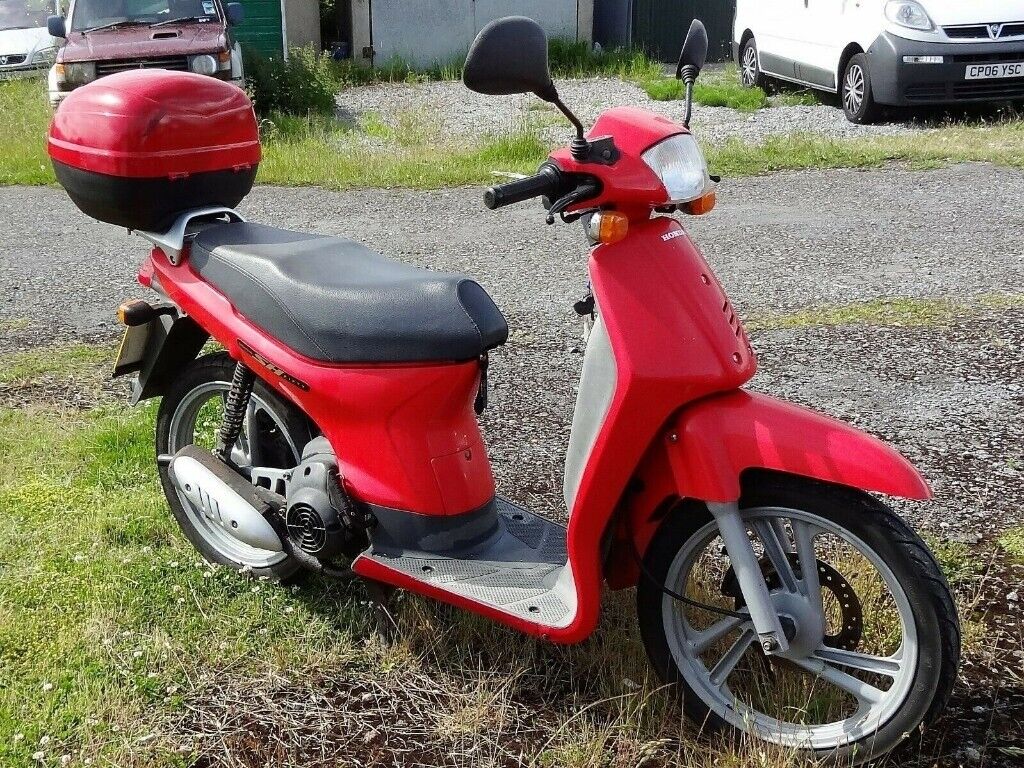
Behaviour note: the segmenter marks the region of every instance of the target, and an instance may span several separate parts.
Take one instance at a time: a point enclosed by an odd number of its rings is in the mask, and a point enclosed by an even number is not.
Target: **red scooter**
[[[565,464],[566,528],[498,496],[476,415],[486,406],[488,355],[508,338],[506,322],[481,285],[466,277],[418,269],[384,258],[351,241],[247,224],[232,208],[251,186],[259,156],[249,101],[232,86],[180,73],[136,73],[103,79],[72,94],[55,117],[49,145],[59,177],[84,211],[139,231],[155,245],[138,276],[160,299],[123,304],[119,317],[128,327],[116,373],[136,375],[134,401],[160,396],[156,460],[170,507],[189,540],[209,561],[283,579],[306,569],[398,587],[474,611],[524,633],[560,643],[583,642],[598,625],[602,588],[636,588],[639,627],[655,671],[681,695],[686,713],[706,728],[729,729],[849,764],[883,754],[938,716],[949,696],[959,662],[959,624],[947,584],[927,545],[876,494],[928,500],[926,481],[900,454],[862,431],[777,399],[740,388],[755,374],[756,359],[743,326],[710,268],[673,214],[701,215],[714,208],[716,183],[688,126],[693,86],[708,53],[704,27],[695,21],[681,53],[678,74],[686,86],[687,117],[683,125],[635,108],[605,111],[588,134],[559,97],[548,70],[546,35],[528,18],[506,18],[482,29],[465,62],[465,84],[483,94],[533,93],[558,107],[579,130],[571,146],[552,153],[536,175],[492,187],[484,197],[488,209],[542,197],[549,221],[580,221],[589,240],[591,293],[576,306],[590,330]],[[186,143],[211,134],[228,137],[201,150]],[[201,354],[211,336],[224,351]]]

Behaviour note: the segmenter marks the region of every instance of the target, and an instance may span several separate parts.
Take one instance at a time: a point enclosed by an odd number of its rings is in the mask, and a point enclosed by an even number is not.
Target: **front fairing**
[[[550,158],[563,172],[585,174],[598,178],[602,186],[600,195],[581,204],[575,208],[615,207],[633,218],[643,219],[649,217],[651,209],[666,205],[669,200],[669,194],[661,180],[642,158],[642,153],[665,139],[690,132],[668,118],[646,110],[630,107],[620,107],[608,110],[600,116],[586,137],[590,140],[611,136],[618,155],[610,162],[581,162],[576,160],[568,148],[558,149]]]

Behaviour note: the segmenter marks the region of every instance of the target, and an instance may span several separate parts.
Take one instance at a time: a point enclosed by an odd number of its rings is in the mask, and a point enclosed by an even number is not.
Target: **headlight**
[[[214,55],[207,54],[198,55],[191,58],[189,64],[191,71],[197,74],[206,75],[214,75],[218,69],[218,62]]]
[[[65,85],[76,86],[85,84],[94,81],[97,75],[95,62],[74,62],[76,63],[58,64],[55,66],[58,83]]]
[[[55,58],[57,48],[53,47],[48,47],[35,51],[30,58],[30,63],[37,64],[47,63],[52,64]]]
[[[914,0],[889,0],[885,8],[885,13],[889,21],[897,25],[911,29],[927,31],[934,29],[933,23],[922,5]]]
[[[642,154],[642,159],[661,180],[669,194],[668,204],[680,204],[699,199],[713,188],[704,157],[695,139],[689,134],[679,134],[661,142]]]

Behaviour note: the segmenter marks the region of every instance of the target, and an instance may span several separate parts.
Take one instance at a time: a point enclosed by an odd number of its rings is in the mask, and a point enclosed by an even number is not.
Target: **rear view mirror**
[[[67,37],[65,20],[63,16],[54,15],[47,18],[47,28],[50,36],[56,38],[65,38]]]
[[[677,69],[677,78],[684,79],[684,68],[690,67],[694,80],[704,66],[707,58],[709,43],[706,28],[700,20],[694,19],[690,27],[681,51]]]
[[[243,23],[245,16],[244,6],[240,3],[236,2],[226,3],[225,9],[226,21],[231,26],[237,26]]]
[[[547,101],[553,101],[557,99],[548,64],[548,40],[543,30],[534,20],[524,17],[507,17],[490,22],[480,31],[469,50],[464,69],[463,80],[466,86],[475,92],[487,95],[500,95],[532,93]]]

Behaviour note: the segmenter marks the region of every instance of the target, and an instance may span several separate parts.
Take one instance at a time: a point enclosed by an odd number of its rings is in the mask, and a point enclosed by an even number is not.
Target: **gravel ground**
[[[529,122],[540,123],[545,137],[554,142],[567,143],[573,135],[565,120],[533,96],[491,97],[472,93],[458,81],[441,81],[421,84],[387,83],[347,89],[338,96],[339,111],[343,117],[354,120],[367,113],[376,113],[389,124],[398,124],[402,116],[422,114],[435,124],[439,135],[472,139],[491,133],[500,133],[520,128]],[[926,125],[910,123],[886,123],[861,127],[848,122],[839,108],[820,104],[812,106],[779,106],[748,113],[726,108],[695,105],[694,128],[705,142],[718,143],[734,137],[750,142],[759,142],[767,136],[800,132],[842,138],[871,135],[890,135],[924,130]],[[586,125],[590,125],[602,111],[615,106],[634,106],[651,110],[681,121],[684,113],[682,101],[653,101],[639,86],[614,78],[589,78],[559,81],[558,86],[564,102],[572,108]]]
[[[742,311],[759,313],[890,296],[935,297],[1018,291],[1024,282],[1024,247],[1019,238],[1024,216],[1017,202],[1024,196],[1024,174],[981,164],[924,172],[898,170],[805,172],[725,181],[715,213],[686,222]],[[500,479],[509,493],[557,514],[561,464],[581,357],[571,304],[585,286],[585,249],[577,227],[545,227],[539,208],[527,204],[487,213],[474,188],[421,192],[369,190],[349,193],[258,187],[241,209],[253,220],[355,237],[386,254],[426,266],[475,274],[507,314],[512,332],[510,344],[495,357],[492,404],[486,421]],[[1024,451],[1018,437],[1024,429],[1023,322],[1013,311],[988,311],[942,328],[811,328],[757,332],[754,338],[763,360],[756,386],[838,414],[893,441],[921,464],[939,493],[935,503],[911,510],[911,515],[937,529],[940,520],[952,536],[972,538],[1021,520],[1019,483]],[[145,249],[143,241],[81,216],[60,190],[48,188],[0,188],[0,211],[16,237],[0,256],[2,352],[75,339],[109,338],[117,332],[111,312],[125,298],[140,294],[133,272]]]

